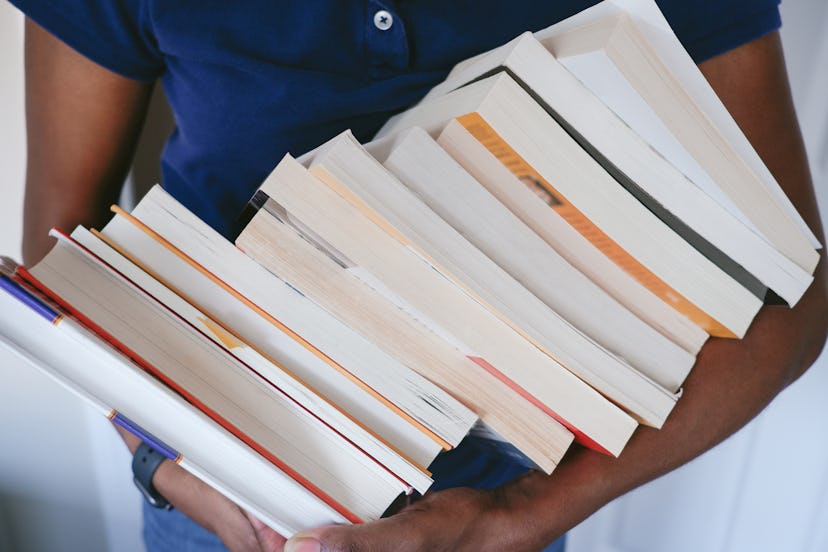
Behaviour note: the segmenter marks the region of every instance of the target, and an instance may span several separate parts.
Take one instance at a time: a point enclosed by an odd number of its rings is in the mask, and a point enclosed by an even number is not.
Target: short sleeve
[[[700,62],[737,47],[778,29],[781,24],[779,9],[780,0],[699,0],[690,2],[685,0],[660,0],[658,3],[677,36],[695,61]]]
[[[150,9],[146,0],[9,0],[29,18],[68,45],[86,57],[104,67],[127,78],[142,81],[154,81],[163,71],[163,61],[152,32]]]

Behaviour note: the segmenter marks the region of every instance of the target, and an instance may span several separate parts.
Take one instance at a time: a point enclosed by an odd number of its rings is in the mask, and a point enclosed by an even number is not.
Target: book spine
[[[181,455],[156,437],[142,428],[126,417],[112,409],[110,413],[107,417],[110,421],[125,429],[152,447],[166,457],[174,462],[179,463],[181,459]]]
[[[7,292],[40,316],[56,326],[64,316],[56,310],[14,281],[8,276],[4,274],[0,274],[0,288]]]
[[[604,232],[571,203],[497,134],[491,126],[476,112],[456,118],[459,123],[522,182],[540,197],[577,231],[616,264],[662,300],[714,336],[732,338],[736,337],[734,333],[679,293],[637,260]]]

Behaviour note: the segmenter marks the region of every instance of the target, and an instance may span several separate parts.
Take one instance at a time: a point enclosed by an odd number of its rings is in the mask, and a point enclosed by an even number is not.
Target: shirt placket
[[[369,0],[366,6],[365,39],[367,57],[370,65],[369,71],[372,78],[380,79],[392,76],[406,70],[409,64],[409,52],[404,22],[398,12],[394,3],[389,1],[383,1]]]

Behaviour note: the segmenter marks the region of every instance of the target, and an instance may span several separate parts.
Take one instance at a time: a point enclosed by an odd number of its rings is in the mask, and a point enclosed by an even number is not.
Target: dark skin
[[[689,461],[738,430],[811,365],[823,347],[828,329],[828,282],[823,258],[818,266],[814,283],[796,308],[763,307],[744,340],[709,339],[685,385],[685,393],[661,431],[640,427],[618,460],[575,446],[552,476],[533,471],[493,491],[453,489],[432,494],[389,518],[359,526],[322,528],[302,533],[290,541],[285,550],[366,551],[536,550],[574,526],[610,500]],[[26,90],[29,158],[27,175],[23,251],[26,265],[36,263],[50,248],[49,227],[101,226],[126,174],[146,110],[152,86],[125,79],[85,59],[31,22],[26,23]],[[702,71],[817,236],[823,236],[804,150],[792,105],[778,33],[773,33],[701,64]],[[232,551],[282,551],[285,540],[178,466],[166,461],[155,475],[154,485],[181,511],[215,532]],[[139,443],[133,435],[121,432],[131,452]]]

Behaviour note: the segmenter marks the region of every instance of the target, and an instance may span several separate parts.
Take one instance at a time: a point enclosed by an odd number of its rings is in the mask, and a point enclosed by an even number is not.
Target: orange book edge
[[[242,345],[255,351],[289,377],[300,384],[327,403],[333,408],[402,458],[422,471],[425,475],[432,476],[431,472],[419,465],[395,447],[329,399],[315,388],[307,383],[286,367],[248,342],[236,332],[224,325],[208,310],[188,296],[141,262],[130,253],[107,236],[92,228],[91,233],[100,239],[117,252],[205,315],[202,321],[222,344],[229,349]],[[261,376],[257,371],[236,357],[243,364],[256,374]],[[277,386],[262,376],[271,386]],[[214,337],[208,335],[209,340]]]
[[[616,264],[662,300],[715,337],[736,338],[734,333],[670,286],[646,267],[599,228],[528,163],[475,111],[456,118],[463,127],[522,182],[536,192],[548,197],[547,203],[577,231]]]
[[[212,281],[304,347],[317,357],[342,374],[385,406],[412,425],[446,450],[453,449],[452,445],[393,403],[351,372],[342,366],[290,328],[194,260],[144,223],[138,219],[117,206],[112,206],[110,210],[126,219]]]

